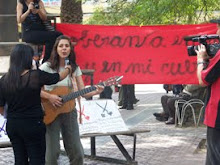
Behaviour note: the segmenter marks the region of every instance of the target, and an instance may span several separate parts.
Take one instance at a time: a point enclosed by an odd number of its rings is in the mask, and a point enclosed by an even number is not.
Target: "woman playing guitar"
[[[71,165],[83,165],[83,160],[84,154],[82,145],[80,139],[78,124],[77,119],[77,112],[74,106],[74,100],[71,100],[63,104],[63,99],[61,98],[59,93],[57,93],[42,91],[41,93],[41,97],[50,101],[52,111],[57,111],[55,110],[62,111],[58,108],[63,107],[64,113],[60,113],[51,123],[46,126],[47,130],[46,131],[46,164],[54,165],[57,164],[57,160],[59,156],[60,150],[60,131],[61,131],[63,139],[65,149],[67,153]],[[76,64],[75,55],[71,41],[69,37],[65,36],[59,36],[56,41],[50,58],[48,62],[46,62],[40,66],[41,70],[51,73],[55,73],[60,71],[65,68],[65,59],[69,58],[68,59],[70,64],[72,68],[72,71],[70,75],[62,81],[54,85],[44,86],[44,90],[53,91],[57,88],[62,88],[61,92],[65,91],[63,87],[66,87],[70,93],[73,89],[72,82],[72,77],[75,77],[78,90],[81,90],[85,88],[84,83],[82,77],[82,73],[79,66]],[[94,95],[99,94],[105,89],[101,86],[96,86],[96,90],[95,90],[82,96],[85,97],[90,97]]]

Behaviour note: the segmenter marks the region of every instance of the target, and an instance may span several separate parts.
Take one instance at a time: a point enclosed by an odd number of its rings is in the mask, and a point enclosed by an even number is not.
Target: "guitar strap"
[[[79,107],[79,123],[82,124],[82,115],[81,102],[81,96],[79,96],[78,98],[77,96],[77,100]],[[72,76],[72,82],[74,91],[78,91],[78,86],[77,88],[76,80],[75,76]]]
[[[78,97],[77,99],[79,106],[79,123],[82,124],[82,114],[81,101],[81,97]]]

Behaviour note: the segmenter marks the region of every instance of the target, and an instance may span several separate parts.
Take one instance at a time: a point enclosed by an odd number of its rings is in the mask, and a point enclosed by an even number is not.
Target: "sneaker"
[[[134,99],[133,104],[135,104],[141,100],[135,98],[135,101]]]
[[[162,117],[163,116],[162,113],[154,113],[152,114],[156,117]]]
[[[123,105],[123,106],[118,109],[127,109],[127,106]]]
[[[170,117],[165,123],[166,124],[175,124],[175,122],[174,118]]]
[[[156,117],[156,120],[161,121],[167,121],[168,119],[168,117]]]
[[[128,110],[133,110],[134,109],[133,104],[128,104],[126,108]]]
[[[122,106],[122,101],[119,101],[118,104],[118,106]]]

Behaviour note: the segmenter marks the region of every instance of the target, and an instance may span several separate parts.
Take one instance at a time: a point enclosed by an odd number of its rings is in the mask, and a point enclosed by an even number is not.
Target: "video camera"
[[[190,36],[184,37],[185,42],[186,41],[199,42],[199,43],[204,45],[206,48],[207,54],[211,57],[215,56],[215,55],[218,51],[220,48],[220,42],[219,43],[209,44],[208,45],[207,40],[215,39],[219,39],[219,41],[220,41],[220,37],[217,35],[201,35],[203,36],[197,35],[199,36]],[[198,50],[198,46],[193,45],[191,46],[187,46],[188,55],[191,56],[195,56],[197,55],[195,51],[195,49]]]
[[[35,9],[39,9],[39,4],[38,3],[34,3],[33,5]]]

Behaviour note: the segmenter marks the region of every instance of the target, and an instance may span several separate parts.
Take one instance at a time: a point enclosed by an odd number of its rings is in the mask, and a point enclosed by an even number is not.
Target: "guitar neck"
[[[80,96],[84,95],[93,91],[97,89],[96,88],[95,86],[91,86],[91,87],[86,88],[79,91],[73,92],[67,95],[63,96],[61,96],[61,97],[63,101],[63,103],[67,102]]]
[[[84,95],[93,91],[97,89],[96,88],[95,86],[90,86],[92,87],[85,88],[81,90],[74,92],[71,93],[63,96],[59,96],[62,98],[63,102],[64,103],[76,98],[80,96]],[[119,76],[121,77],[117,77],[110,81],[110,79],[108,83],[108,81],[101,82],[97,85],[105,86],[103,87],[108,86],[109,86],[113,84],[112,82],[119,82],[123,76]]]

